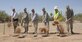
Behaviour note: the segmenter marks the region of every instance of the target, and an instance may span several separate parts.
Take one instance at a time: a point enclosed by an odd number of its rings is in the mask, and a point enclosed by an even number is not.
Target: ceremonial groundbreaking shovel
[[[5,34],[5,20],[4,18],[4,23],[3,34]]]

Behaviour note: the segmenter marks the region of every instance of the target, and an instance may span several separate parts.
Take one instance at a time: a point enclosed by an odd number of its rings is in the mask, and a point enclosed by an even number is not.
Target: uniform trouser
[[[18,19],[13,19],[13,23],[14,29],[14,34],[16,31],[16,29],[18,25]]]
[[[44,23],[47,28],[48,31],[49,29],[49,22],[44,22]],[[47,36],[49,34],[49,30],[46,34]]]
[[[30,24],[25,22],[24,24],[25,32],[23,33],[28,33],[28,25]]]
[[[67,22],[67,29],[68,33],[73,33],[73,22],[69,22],[68,24]]]
[[[37,34],[38,24],[38,22],[33,22],[33,23],[35,30],[35,34]]]

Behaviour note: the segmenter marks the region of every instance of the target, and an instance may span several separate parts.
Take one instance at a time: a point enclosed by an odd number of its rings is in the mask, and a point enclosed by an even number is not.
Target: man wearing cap
[[[13,12],[11,20],[13,21],[14,31],[15,34],[16,30],[16,29],[19,24],[18,23],[18,19],[19,21],[18,16],[15,10],[16,9],[12,9]]]
[[[68,33],[74,34],[72,33],[74,33],[73,30],[73,19],[74,13],[72,9],[71,10],[69,6],[67,6],[66,10],[67,8],[66,14],[66,18],[67,22],[66,20],[67,25],[67,29]]]
[[[32,20],[35,30],[34,35],[35,33],[34,37],[38,37],[37,36],[38,32],[37,34],[38,24],[38,14],[34,12],[36,11],[34,9],[30,10],[32,11]]]
[[[45,9],[45,8],[42,9],[43,13],[43,21],[48,30],[49,30],[49,20],[49,16]],[[49,31],[46,33],[46,36],[48,36]]]

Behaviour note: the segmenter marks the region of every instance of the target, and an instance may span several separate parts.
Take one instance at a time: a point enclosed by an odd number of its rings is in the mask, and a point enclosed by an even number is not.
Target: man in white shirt
[[[12,9],[13,15],[12,13],[12,18],[14,29],[14,34],[16,31],[16,29],[18,25],[18,16],[15,10],[16,9]]]

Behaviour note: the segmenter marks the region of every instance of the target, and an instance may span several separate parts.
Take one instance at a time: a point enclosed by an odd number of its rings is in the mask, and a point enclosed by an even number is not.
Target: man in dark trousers
[[[16,29],[19,24],[18,23],[18,19],[19,21],[17,13],[15,9],[12,9],[13,14],[12,15],[11,19],[13,22],[14,29],[14,33],[16,33]]]
[[[73,19],[74,13],[72,9],[71,10],[69,6],[67,6],[66,9],[67,9],[66,14],[66,20],[67,26],[67,30],[69,34],[73,34],[74,33],[73,30]]]

